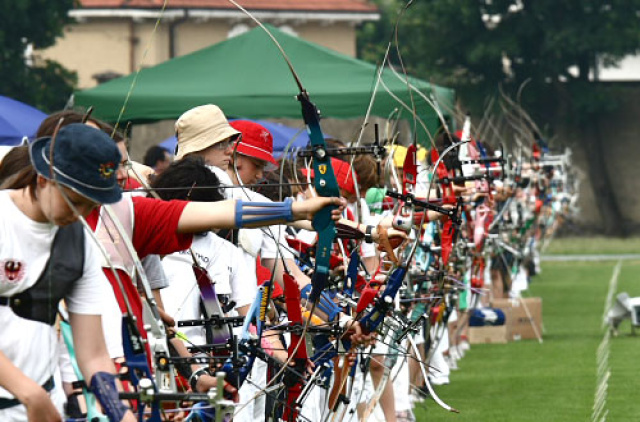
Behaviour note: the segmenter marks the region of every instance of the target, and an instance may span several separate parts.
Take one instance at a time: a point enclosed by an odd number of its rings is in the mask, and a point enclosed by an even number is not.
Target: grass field
[[[548,255],[555,255],[602,254],[640,254],[640,237],[635,237],[623,239],[599,237],[586,238],[582,237],[568,237],[566,238],[553,239],[543,254]]]
[[[475,421],[551,421],[566,422],[591,420],[599,378],[597,372],[597,352],[605,333],[601,326],[609,285],[616,261],[597,262],[556,262],[543,264],[543,272],[535,278],[527,295],[543,297],[544,344],[529,340],[500,345],[475,345],[459,363],[460,370],[451,373],[451,385],[437,387],[437,392],[444,401],[460,410],[460,414],[447,413],[430,400],[418,406],[415,411],[418,421]],[[604,406],[608,421],[640,421],[640,400],[637,395],[640,384],[640,336],[630,336],[630,323],[624,322],[620,328],[620,335],[610,340],[607,364],[610,371]],[[640,261],[624,261],[622,265],[615,294],[625,290],[631,297],[640,296]],[[602,242],[598,240],[588,241],[577,242],[570,241],[550,249],[557,253],[579,252],[578,243],[583,245],[582,253],[605,253],[601,250],[592,249],[592,243]],[[635,240],[630,243],[609,242],[606,251],[610,253],[640,253],[639,243]]]

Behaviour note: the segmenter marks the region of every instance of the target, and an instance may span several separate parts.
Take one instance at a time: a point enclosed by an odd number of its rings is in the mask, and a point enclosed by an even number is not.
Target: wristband
[[[207,369],[203,367],[193,372],[189,379],[189,384],[193,392],[197,392],[196,386],[197,386],[198,379],[203,375],[209,375],[209,373]]]
[[[328,316],[328,321],[333,321],[336,317],[341,311],[341,309],[332,299],[326,292],[321,292],[318,302],[316,306],[317,308]],[[306,284],[301,291],[301,299],[308,300],[312,288],[312,284]]]
[[[129,408],[122,403],[119,398],[119,393],[115,382],[116,376],[112,374],[104,372],[96,372],[92,377],[89,389],[96,397],[102,406],[103,410],[109,421],[114,421],[118,422],[122,420]]]
[[[365,242],[368,243],[373,243],[373,241],[372,232],[374,227],[371,225],[367,225],[365,232],[364,239]]]
[[[254,226],[258,224],[273,223],[284,220],[288,222],[294,221],[292,208],[293,198],[286,198],[284,202],[245,202],[241,200],[237,200],[235,206],[235,224],[236,228],[240,228],[250,226]]]

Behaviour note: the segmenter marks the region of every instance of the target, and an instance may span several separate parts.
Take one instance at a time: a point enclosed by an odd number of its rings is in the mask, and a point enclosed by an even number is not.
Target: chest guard
[[[135,264],[133,258],[128,250],[122,234],[118,229],[107,213],[103,206],[100,211],[100,217],[95,231],[96,235],[108,254],[110,263],[103,258],[102,267],[109,268],[110,264],[117,269],[124,270],[133,281],[135,272]],[[134,216],[133,203],[129,196],[114,204],[109,205],[114,214],[119,221],[126,235],[129,239],[133,239]]]
[[[75,284],[83,275],[85,257],[84,252],[85,234],[81,223],[77,222],[70,225],[59,228],[52,243],[50,256],[39,278],[32,287],[9,298],[1,298],[0,304],[10,306],[15,314],[23,318],[47,324],[54,325],[59,301],[71,293]]]

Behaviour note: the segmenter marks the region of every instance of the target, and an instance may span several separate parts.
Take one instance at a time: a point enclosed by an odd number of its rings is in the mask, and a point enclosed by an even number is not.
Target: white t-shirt
[[[50,248],[58,227],[49,223],[41,223],[31,220],[18,209],[9,196],[9,191],[0,191],[0,297],[10,297],[33,286],[41,274],[50,255]],[[54,374],[58,366],[58,345],[57,334],[54,328],[47,324],[18,317],[9,306],[0,306],[0,324],[2,331],[0,338],[0,351],[27,376],[42,385]],[[77,281],[73,290],[65,299],[69,311],[73,313],[92,315],[101,314],[103,298],[110,293],[110,286],[102,271],[98,252],[89,234],[85,235],[85,259],[83,276]],[[0,387],[0,397],[11,398],[12,394]],[[51,304],[57,308],[57,304]]]
[[[284,249],[288,246],[285,238],[286,234],[286,226],[273,225],[265,228],[253,229],[241,229],[239,234],[240,246],[250,255],[254,257],[259,253],[262,258],[272,259],[277,257],[277,245],[274,238],[282,245],[281,253],[285,259],[292,259],[293,255]],[[236,187],[237,188],[223,189],[223,193],[227,199],[232,199],[256,202],[274,202],[263,195],[246,188]],[[206,166],[219,178],[221,186],[233,186],[233,182],[227,172],[215,166]]]
[[[286,227],[281,225],[268,226],[270,227],[251,229],[240,229],[238,232],[238,244],[242,251],[244,260],[242,265],[246,266],[247,271],[255,276],[256,272],[256,258],[258,253],[262,259],[274,259],[277,257],[280,259],[293,259],[293,255],[288,249],[288,244],[286,241]],[[268,198],[247,188],[239,188],[224,189],[225,198],[247,201],[258,202],[273,202]],[[219,168],[214,166],[208,166],[219,178],[221,185],[231,186],[232,182],[230,177],[226,172]],[[247,293],[253,298],[257,293],[258,288],[257,283],[254,283],[250,291],[247,285]],[[280,253],[278,253],[278,242],[280,246]],[[275,239],[278,239],[277,244]]]
[[[263,259],[272,259],[277,257],[278,242],[280,246],[282,258],[289,259],[293,259],[293,255],[287,250],[288,246],[286,239],[286,226],[282,225],[274,225],[263,228],[253,229],[241,229],[239,236],[242,243],[241,246],[249,253],[255,256],[258,252]],[[261,194],[248,189],[237,188],[232,190],[232,198],[238,200],[257,202],[274,202]]]
[[[251,272],[244,263],[243,251],[210,231],[203,235],[195,235],[193,239],[192,248],[201,266],[206,269],[211,279],[215,284],[214,288],[217,294],[230,295],[230,300],[236,302],[236,308],[252,304],[257,284],[255,271]],[[169,281],[169,286],[161,291],[162,299],[166,312],[177,320],[188,320],[200,318],[199,300],[200,294],[192,268],[193,261],[190,251],[184,250],[164,257],[162,264],[166,275]],[[191,341],[197,344],[204,344],[204,332],[202,327],[183,327],[182,330]]]

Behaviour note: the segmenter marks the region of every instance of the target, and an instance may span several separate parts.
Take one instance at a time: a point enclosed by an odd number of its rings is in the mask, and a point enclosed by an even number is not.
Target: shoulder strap
[[[85,257],[84,252],[85,236],[83,226],[79,221],[70,225],[59,228],[52,243],[50,256],[40,276],[34,285],[28,289],[12,297],[9,302],[13,311],[20,317],[52,325],[54,325],[59,301],[72,291],[76,281],[83,275]]]

